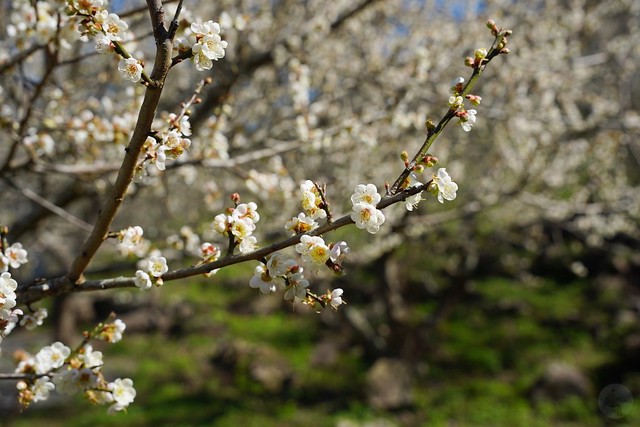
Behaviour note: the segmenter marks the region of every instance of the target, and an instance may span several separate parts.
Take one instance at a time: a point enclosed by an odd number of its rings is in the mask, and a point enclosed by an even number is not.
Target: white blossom
[[[331,250],[330,248],[329,256],[332,262],[337,263],[341,262],[342,260],[350,250],[346,242],[340,241],[331,245]]]
[[[11,273],[5,272],[0,275],[0,308],[9,309],[15,307],[16,303],[16,296],[15,291],[17,288],[17,282],[11,277]]]
[[[134,83],[140,81],[143,69],[142,65],[134,58],[128,58],[126,59],[122,58],[119,63],[118,68],[121,73],[122,77]]]
[[[439,203],[444,203],[444,200],[453,201],[456,197],[456,193],[458,189],[458,185],[454,182],[452,180],[445,168],[439,168],[437,173],[433,175],[433,183],[436,187],[438,192],[437,196]]]
[[[111,323],[104,325],[102,329],[96,338],[110,343],[114,343],[118,342],[122,339],[124,330],[126,329],[126,325],[121,319],[116,319]]]
[[[102,28],[109,39],[113,41],[119,41],[123,39],[124,34],[128,28],[128,24],[121,19],[117,14],[110,13],[102,23]]]
[[[24,327],[28,330],[33,330],[38,326],[42,325],[44,320],[48,315],[47,308],[39,308],[32,314],[25,314],[20,320],[19,324]]]
[[[121,411],[128,407],[134,400],[136,396],[136,391],[133,385],[133,381],[128,378],[123,379],[119,378],[108,384],[107,388],[110,390],[113,397],[113,404],[109,407],[108,412],[110,414]]]
[[[305,298],[307,294],[307,289],[309,286],[308,280],[304,278],[303,273],[303,268],[298,266],[294,271],[287,275],[287,279],[288,285],[284,295],[284,299],[288,301],[293,301],[297,299],[301,300]]]
[[[10,267],[16,269],[22,265],[28,262],[27,257],[27,251],[23,248],[21,243],[14,243],[5,250],[5,255],[8,259]]]
[[[257,248],[257,240],[255,236],[248,236],[243,239],[242,240],[238,246],[238,249],[241,254],[244,254],[249,253],[253,251]]]
[[[33,397],[32,401],[35,402],[47,400],[51,391],[55,389],[55,385],[51,382],[49,376],[44,376],[37,379],[32,386]]]
[[[462,127],[464,131],[469,132],[476,121],[476,117],[477,111],[474,109],[469,109],[471,110],[466,110],[465,114],[461,117],[460,118],[460,122],[459,122]]]
[[[267,265],[268,273],[271,277],[284,276],[292,267],[296,265],[295,260],[279,252],[275,252],[270,255],[267,260]]]
[[[122,254],[132,253],[142,244],[143,240],[143,236],[144,230],[139,226],[133,226],[123,230],[119,232],[120,247]]]
[[[362,229],[366,229],[369,233],[374,234],[378,231],[380,226],[385,222],[384,214],[373,205],[366,203],[360,202],[353,205],[353,210],[351,214],[351,218],[355,223],[357,228]]]
[[[344,292],[342,288],[338,288],[334,290],[333,290],[330,295],[330,304],[332,308],[337,309],[337,307],[344,303],[342,296]]]
[[[261,264],[254,269],[254,274],[250,280],[249,284],[251,288],[258,288],[262,294],[266,294],[271,292],[275,292],[276,288],[276,283],[273,277],[270,276],[266,267],[264,264]]]
[[[293,217],[291,220],[287,221],[284,228],[294,234],[305,233],[310,231],[318,227],[317,223],[312,217],[308,217],[305,213],[300,212],[297,217]]]
[[[141,290],[145,290],[151,288],[152,284],[151,278],[150,278],[149,274],[141,270],[137,270],[136,273],[136,277],[134,282],[136,287],[140,288]]]
[[[324,264],[329,258],[330,251],[328,247],[325,243],[322,237],[316,236],[303,235],[301,238],[300,243],[296,244],[295,248],[297,252],[301,254],[302,259],[307,262],[313,264]]]
[[[56,342],[51,345],[44,347],[35,355],[35,367],[36,373],[41,374],[47,373],[62,366],[65,362],[66,358],[71,354],[71,350],[61,342]]]
[[[354,194],[351,197],[351,201],[353,205],[360,203],[366,203],[372,205],[376,205],[381,201],[381,196],[377,192],[377,187],[373,184],[358,184],[355,188]]]
[[[148,261],[148,271],[150,275],[157,278],[160,277],[168,271],[167,261],[165,257],[159,256],[151,256]]]

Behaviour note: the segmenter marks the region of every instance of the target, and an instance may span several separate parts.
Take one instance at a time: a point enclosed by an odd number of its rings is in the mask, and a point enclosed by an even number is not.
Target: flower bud
[[[464,85],[465,79],[462,77],[458,77],[452,81],[450,89],[450,93],[456,95],[462,92]]]
[[[407,163],[408,161],[409,156],[407,152],[403,150],[400,154],[400,156],[403,161],[403,162]]]
[[[428,118],[427,119],[425,124],[428,132],[428,133],[432,133],[435,129],[435,124],[434,124],[432,119]]]
[[[427,167],[431,168],[432,167],[438,162],[438,158],[432,155],[428,154],[423,157],[422,161],[426,166]]]
[[[470,67],[474,67],[475,62],[473,57],[466,57],[464,62],[466,66]]]
[[[473,94],[470,94],[466,95],[466,97],[472,104],[476,106],[479,105],[482,99],[480,96],[472,95]]]
[[[488,20],[486,24],[487,28],[489,28],[491,31],[492,35],[496,36],[498,33],[498,29],[496,24],[495,21],[491,20]]]
[[[475,60],[479,62],[487,56],[487,49],[483,48],[479,48],[475,50],[474,53]]]

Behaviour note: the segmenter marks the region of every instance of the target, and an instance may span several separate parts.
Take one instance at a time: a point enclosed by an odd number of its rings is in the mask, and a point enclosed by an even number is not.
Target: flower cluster
[[[221,253],[220,249],[216,246],[209,242],[205,242],[201,245],[200,250],[203,263],[216,262],[220,257]],[[214,276],[217,273],[219,269],[214,269],[205,274],[206,277]]]
[[[252,234],[256,227],[256,223],[261,219],[257,211],[257,205],[253,202],[239,204],[234,208],[228,208],[227,213],[220,214],[215,217],[212,224],[213,230],[225,236],[229,236],[232,240],[232,244],[233,248],[237,247],[241,254],[248,253],[256,249],[257,245],[257,239]]]
[[[460,119],[459,123],[465,132],[469,132],[475,123],[477,111],[474,109],[465,110],[464,103],[464,98],[468,99],[473,105],[479,105],[481,101],[481,97],[475,95],[469,94],[464,97],[462,95],[464,87],[464,78],[458,77],[452,81],[450,91],[452,94],[448,102],[450,109],[454,111],[454,115]]]
[[[168,121],[169,125],[168,128],[151,136],[148,136],[143,146],[142,153],[143,157],[139,167],[141,170],[143,161],[149,160],[156,166],[158,170],[166,170],[166,159],[176,159],[183,155],[187,149],[191,146],[191,140],[187,137],[191,135],[191,127],[188,115],[184,114],[178,118],[175,114],[170,114]]]
[[[134,254],[141,256],[147,252],[148,246],[143,238],[143,229],[139,226],[133,226],[122,230],[118,233],[119,247],[120,250],[123,255]]]
[[[58,14],[57,7],[49,2],[38,2],[37,11],[32,2],[24,0],[12,2],[10,10],[12,11],[10,20],[6,30],[7,37],[15,38],[18,46],[22,47],[25,43],[30,41],[34,43],[47,44],[53,39],[58,36],[59,31],[61,36],[67,36],[66,26],[67,20]],[[63,37],[61,46],[67,48],[71,45]]]
[[[297,297],[300,301],[306,297],[309,283],[303,276],[303,268],[293,259],[279,253],[273,253],[268,258],[265,264],[261,264],[255,268],[254,274],[249,283],[250,287],[259,289],[261,293],[265,294],[276,291],[277,287],[286,288],[284,299],[293,302]]]
[[[118,342],[121,338],[126,325],[118,319],[111,323],[101,324],[92,332],[87,334],[89,338],[74,351],[59,341],[44,347],[35,355],[23,352],[18,355],[18,364],[15,370],[15,374],[24,374],[26,378],[17,382],[18,400],[24,408],[32,403],[47,400],[51,391],[56,390],[60,393],[70,395],[82,393],[92,402],[98,404],[110,405],[108,409],[109,414],[125,410],[133,402],[136,395],[132,380],[119,378],[111,382],[106,380],[102,373],[103,357],[101,351],[95,351],[89,341],[91,339],[99,339],[111,342]]]
[[[185,37],[176,39],[174,43],[178,51],[186,51],[191,48],[192,57],[191,58],[195,65],[197,70],[201,71],[211,69],[214,61],[221,59],[225,56],[225,49],[229,46],[227,42],[221,39],[220,34],[221,28],[218,23],[212,21],[208,21],[203,23],[192,23],[189,29],[185,33]]]
[[[114,46],[113,42],[119,42],[130,38],[127,32],[128,28],[128,24],[121,19],[117,14],[108,12],[104,7],[106,2],[103,0],[85,0],[81,1],[73,0],[68,0],[67,3],[66,13],[71,16],[78,16],[82,19],[78,27],[82,40],[87,41],[90,39],[94,41],[96,50],[100,53],[106,53],[114,50]]]
[[[150,289],[153,284],[157,286],[163,286],[163,279],[160,277],[168,271],[168,267],[166,258],[160,255],[158,251],[154,251],[150,257],[140,260],[138,264],[140,268],[136,272],[135,285],[142,290]]]
[[[312,219],[319,219],[326,218],[327,214],[320,192],[315,184],[309,180],[305,180],[300,186],[302,207],[306,214],[308,216]]]
[[[39,326],[43,325],[44,319],[48,317],[48,312],[46,308],[38,308],[36,311],[30,314],[25,314],[20,320],[19,324],[24,327],[28,330],[32,330]]]
[[[380,202],[381,197],[377,192],[376,186],[372,184],[358,184],[355,188],[355,193],[351,196],[352,208],[351,218],[355,223],[357,228],[362,229],[366,229],[370,234],[376,234],[380,227],[385,221],[385,215],[375,207]]]
[[[102,0],[67,0],[66,14],[81,18],[78,28],[83,41],[93,40],[97,53],[106,53],[115,52],[122,57],[118,65],[118,69],[124,79],[135,83],[141,81],[144,72],[143,62],[131,56],[119,42],[129,41],[133,39],[127,31],[130,26],[115,13],[110,13],[105,9],[106,1]]]
[[[29,261],[27,258],[28,254],[21,244],[16,242],[9,246],[4,247],[0,242],[0,260],[0,344],[3,338],[11,332],[19,321],[19,316],[23,315],[23,311],[16,308],[16,296],[17,282],[13,279],[9,269],[17,269]]]
[[[11,277],[11,273],[5,272],[0,275],[0,344],[3,336],[8,333],[7,329],[12,328],[18,320],[17,316],[22,313],[20,310],[12,310],[16,305],[16,296],[15,291],[17,288],[17,282]]]

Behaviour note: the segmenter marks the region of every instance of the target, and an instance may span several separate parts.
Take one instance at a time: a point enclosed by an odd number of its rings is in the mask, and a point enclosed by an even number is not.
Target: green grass
[[[430,336],[432,350],[417,358],[429,368],[414,378],[414,405],[397,412],[383,412],[370,407],[366,400],[366,374],[373,360],[352,335],[334,359],[318,366],[311,365],[318,343],[328,339],[340,339],[345,324],[292,310],[280,302],[281,295],[262,296],[244,284],[235,284],[232,273],[164,289],[161,299],[167,304],[187,304],[193,311],[184,328],[186,335],[125,335],[124,341],[104,350],[110,377],[123,376],[133,377],[138,396],[126,415],[106,416],[104,407],[93,407],[77,396],[55,410],[55,419],[51,419],[51,409],[35,405],[14,421],[15,426],[143,426],[147,425],[198,426],[334,426],[341,420],[356,423],[385,419],[398,425],[455,426],[603,426],[597,410],[597,390],[588,398],[571,397],[533,402],[528,395],[550,361],[566,361],[590,375],[604,364],[616,359],[616,347],[602,345],[603,338],[614,343],[625,335],[614,324],[602,323],[598,336],[593,334],[593,319],[607,318],[613,297],[610,291],[594,296],[593,285],[582,280],[564,284],[541,279],[526,284],[494,277],[476,283],[466,302],[457,306]],[[289,380],[275,391],[256,379],[255,368],[261,364],[285,367]],[[417,300],[407,307],[409,324],[414,327],[438,307],[435,301]],[[630,416],[616,425],[640,423],[637,406]],[[359,281],[367,274],[353,275]],[[245,271],[234,272],[244,278]]]

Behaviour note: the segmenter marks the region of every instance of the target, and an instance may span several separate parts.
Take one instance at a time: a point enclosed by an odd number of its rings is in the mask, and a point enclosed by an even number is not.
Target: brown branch
[[[76,286],[64,277],[44,282],[40,281],[30,284],[19,286],[16,292],[20,304],[30,304],[44,298],[74,292],[86,292],[122,288],[130,288],[135,287],[135,277],[122,277],[99,280],[85,280],[81,286]],[[303,234],[299,234],[285,239],[247,254],[231,255],[216,261],[171,271],[162,276],[163,282],[171,281],[195,276],[207,273],[213,270],[252,260],[260,261],[271,253],[293,246],[299,242]],[[431,182],[411,187],[393,196],[383,199],[376,207],[381,210],[405,200],[410,196],[425,190]],[[330,223],[325,224],[306,234],[318,236],[353,223],[350,213]]]
[[[92,231],[82,247],[80,254],[76,257],[64,278],[58,280],[63,283],[81,284],[83,273],[105,239],[111,224],[124,199],[125,194],[133,178],[137,161],[143,145],[149,133],[162,92],[164,82],[171,63],[172,41],[168,35],[163,22],[164,12],[162,8],[162,3],[158,0],[147,0],[156,43],[156,56],[153,69],[150,76],[153,83],[147,86],[143,102],[138,115],[135,128],[125,152],[123,160],[115,182],[106,201],[100,210]]]

